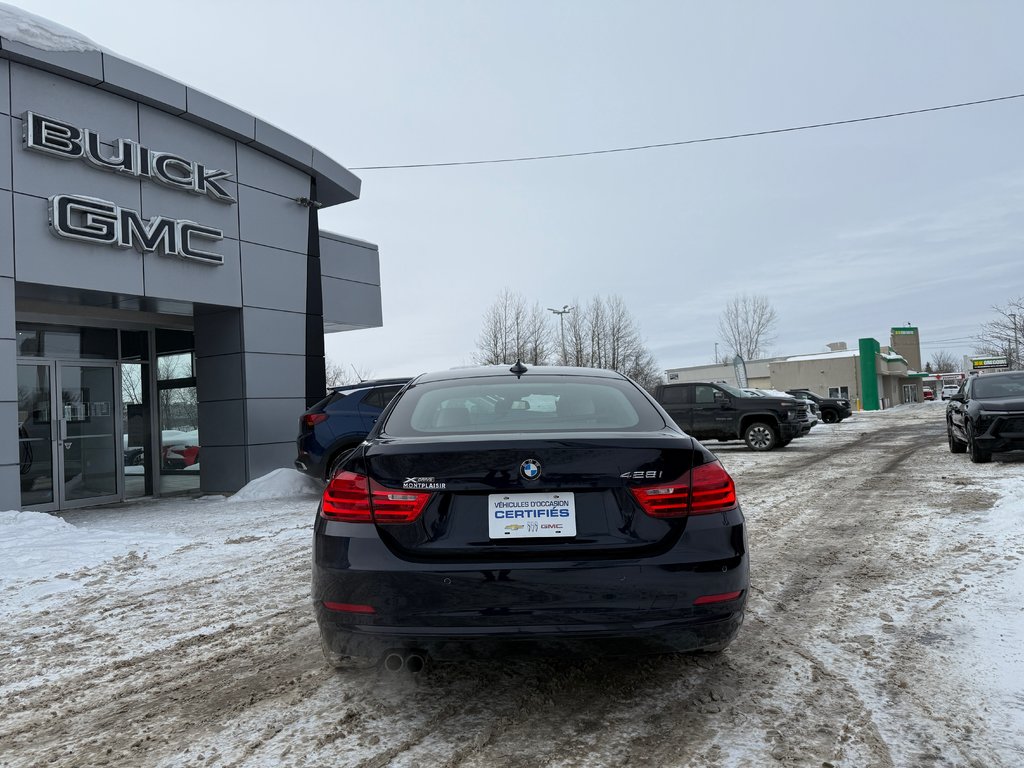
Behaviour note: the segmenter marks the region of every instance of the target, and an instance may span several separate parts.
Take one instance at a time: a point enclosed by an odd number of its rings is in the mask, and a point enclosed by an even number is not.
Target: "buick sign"
[[[171,153],[154,151],[133,140],[118,138],[112,141],[113,150],[108,149],[96,132],[31,112],[25,112],[22,116],[24,146],[29,149],[65,159],[80,159],[99,169],[157,182],[165,186],[203,196],[232,205],[236,201],[220,183],[231,176],[230,172],[213,168]]]

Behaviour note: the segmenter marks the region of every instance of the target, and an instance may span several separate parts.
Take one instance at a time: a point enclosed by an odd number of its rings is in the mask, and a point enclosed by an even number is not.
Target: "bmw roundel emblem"
[[[520,467],[520,473],[523,478],[527,480],[537,479],[541,473],[541,465],[539,461],[535,459],[529,459],[524,461],[523,461]]]

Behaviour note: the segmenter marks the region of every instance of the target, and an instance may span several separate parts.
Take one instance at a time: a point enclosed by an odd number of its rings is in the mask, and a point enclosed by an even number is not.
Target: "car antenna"
[[[526,366],[520,360],[516,360],[518,361],[510,368],[510,372],[514,374],[519,378],[528,370]]]

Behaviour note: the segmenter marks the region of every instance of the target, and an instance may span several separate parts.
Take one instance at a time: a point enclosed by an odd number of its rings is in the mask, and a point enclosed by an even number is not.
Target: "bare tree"
[[[372,378],[372,371],[351,365],[347,367],[328,357],[325,357],[325,363],[326,385],[328,389],[357,383]]]
[[[961,370],[961,364],[955,355],[944,350],[933,353],[931,362],[929,363],[932,372],[938,373],[953,372]]]
[[[476,361],[483,365],[511,364],[519,360],[527,364],[538,365],[548,364],[553,351],[552,334],[548,316],[538,302],[529,307],[521,295],[506,287],[485,314],[483,327],[477,341]]]
[[[1024,339],[1024,295],[1008,301],[1005,306],[993,306],[992,310],[997,314],[997,318],[982,325],[974,352],[980,355],[999,355],[1006,356],[1011,368],[1020,370],[1019,349]]]
[[[567,316],[565,323],[566,347],[566,364],[572,366],[606,368],[623,373],[649,389],[661,382],[661,371],[654,356],[646,346],[638,325],[619,295],[606,298],[598,296],[585,305],[575,300],[575,311]]]
[[[767,355],[769,347],[774,338],[774,329],[777,322],[777,314],[765,296],[741,294],[734,297],[726,306],[719,318],[719,332],[721,340],[738,355],[745,360],[759,359]]]

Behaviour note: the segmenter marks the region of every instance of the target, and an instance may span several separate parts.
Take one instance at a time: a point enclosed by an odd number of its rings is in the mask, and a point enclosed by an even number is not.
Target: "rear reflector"
[[[323,601],[324,607],[332,611],[352,613],[363,614],[372,614],[376,612],[375,607],[368,605],[343,603],[327,601]]]
[[[694,605],[703,605],[719,603],[731,601],[740,597],[743,593],[742,590],[733,592],[711,595],[707,595],[699,597],[694,601]]]
[[[386,488],[360,474],[348,471],[341,471],[331,480],[323,494],[321,508],[321,516],[330,520],[359,523],[396,524],[410,523],[418,519],[432,494],[428,492]]]
[[[734,482],[718,460],[696,467],[675,482],[662,485],[629,488],[646,514],[659,518],[673,518],[728,511],[737,507]]]

